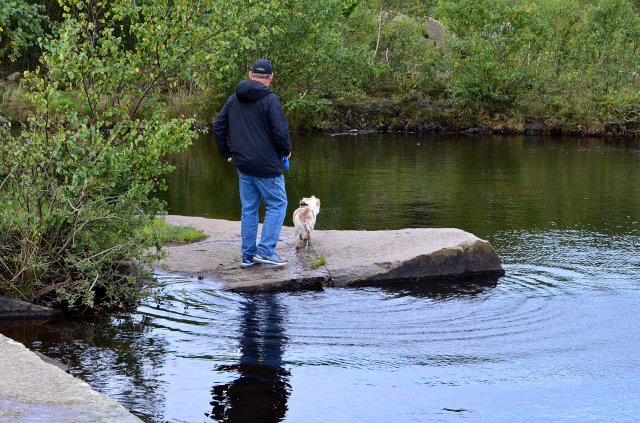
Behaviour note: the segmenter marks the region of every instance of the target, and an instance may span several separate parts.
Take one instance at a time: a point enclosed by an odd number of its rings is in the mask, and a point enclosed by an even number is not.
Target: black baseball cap
[[[264,59],[258,59],[253,65],[251,69],[252,74],[253,73],[260,74],[265,74],[269,75],[272,74],[272,66],[270,62],[268,60]]]

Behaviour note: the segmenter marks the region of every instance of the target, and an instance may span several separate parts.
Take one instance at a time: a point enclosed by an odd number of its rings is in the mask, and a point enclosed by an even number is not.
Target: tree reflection
[[[240,376],[232,382],[213,386],[212,391],[212,412],[205,414],[216,421],[227,422],[280,422],[287,412],[287,400],[290,394],[289,376],[290,372],[284,368],[283,361],[284,346],[287,340],[283,326],[283,315],[285,311],[274,293],[247,296],[243,307],[239,346],[241,353],[239,364],[219,367],[219,371],[236,371]]]

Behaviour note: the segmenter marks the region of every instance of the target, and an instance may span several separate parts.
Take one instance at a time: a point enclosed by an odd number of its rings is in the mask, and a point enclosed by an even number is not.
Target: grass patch
[[[310,267],[313,271],[314,270],[326,264],[326,259],[324,255],[317,255],[314,261],[311,262]]]
[[[156,245],[177,244],[182,245],[202,240],[206,237],[203,232],[192,227],[176,226],[167,223],[164,218],[156,218],[152,224],[147,226],[142,229],[142,233],[145,238],[148,239],[154,240]]]
[[[14,122],[26,122],[29,112],[36,111],[26,96],[26,90],[22,86],[17,83],[0,83],[0,114]]]

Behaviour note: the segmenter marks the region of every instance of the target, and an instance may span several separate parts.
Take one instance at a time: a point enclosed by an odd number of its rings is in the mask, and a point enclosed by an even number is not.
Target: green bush
[[[39,4],[30,4],[26,1],[22,0],[4,0],[0,5],[0,66],[14,62],[19,58],[26,54],[30,54],[30,49],[37,48],[37,39],[43,35],[43,23],[47,18],[43,13],[45,8]]]
[[[185,148],[193,138],[189,122],[131,121],[117,123],[110,131],[102,131],[68,114],[64,123],[47,124],[46,118],[37,118],[17,136],[5,133],[0,151],[3,157],[0,173],[7,178],[2,188],[3,207],[0,211],[0,225],[3,229],[0,242],[0,280],[3,291],[34,300],[49,297],[55,290],[55,301],[72,306],[82,303],[94,307],[94,293],[98,290],[106,297],[100,299],[107,303],[120,302],[134,298],[136,277],[124,263],[134,262],[142,268],[155,258],[136,231],[139,227],[148,223],[162,206],[149,195],[161,184],[162,176],[171,168],[161,159],[165,154]]]
[[[297,129],[314,129],[323,125],[331,111],[331,102],[334,98],[359,90],[372,73],[372,62],[367,50],[363,45],[346,43],[342,35],[347,26],[344,0],[285,0],[274,2],[278,5],[259,15],[254,14],[246,26],[251,39],[243,37],[234,44],[234,65],[226,68],[224,75],[216,75],[216,80],[209,83],[210,88],[206,93],[209,106],[208,115],[213,118],[228,96],[232,94],[238,81],[246,78],[250,67],[254,60],[261,57],[268,58],[274,66],[274,77],[272,88],[279,96],[292,128]],[[227,88],[220,90],[220,86]]]
[[[0,85],[0,101],[1,108],[0,115],[1,115],[15,122],[26,122],[29,114],[35,111],[32,104],[28,99],[24,89],[19,83],[11,83],[4,86]]]

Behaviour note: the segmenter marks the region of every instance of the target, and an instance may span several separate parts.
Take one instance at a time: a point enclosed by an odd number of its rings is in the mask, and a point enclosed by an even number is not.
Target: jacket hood
[[[240,102],[254,102],[267,95],[272,92],[268,87],[257,81],[251,80],[243,80],[237,85],[236,90],[236,96]]]

